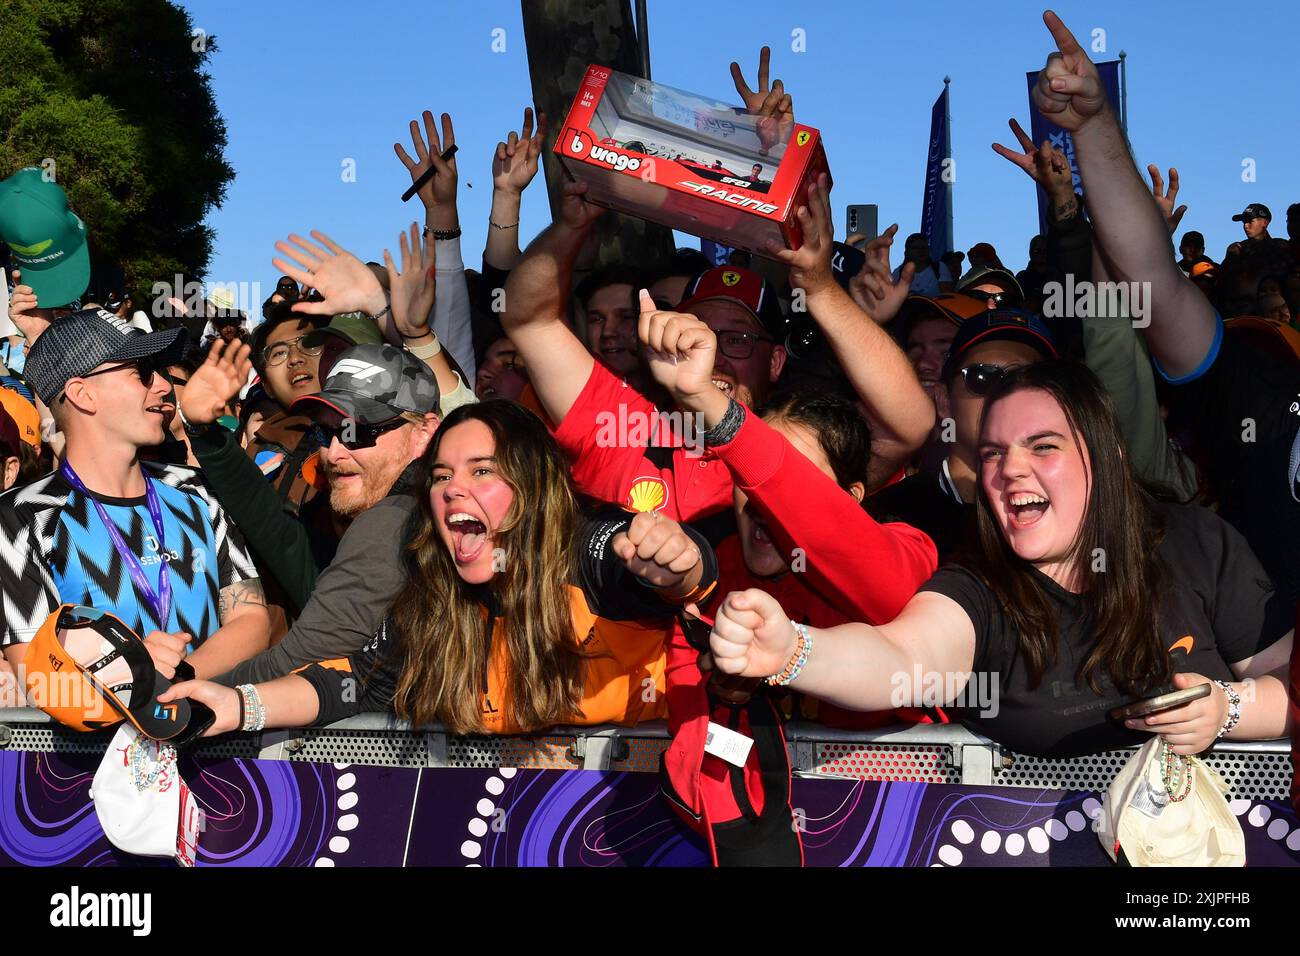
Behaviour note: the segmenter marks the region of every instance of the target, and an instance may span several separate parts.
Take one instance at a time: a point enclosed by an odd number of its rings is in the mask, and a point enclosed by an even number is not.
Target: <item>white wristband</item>
[[[442,349],[441,343],[435,334],[429,333],[433,335],[433,340],[432,344],[422,345],[406,345],[407,350],[416,357],[423,360],[427,360],[434,357],[440,353]]]

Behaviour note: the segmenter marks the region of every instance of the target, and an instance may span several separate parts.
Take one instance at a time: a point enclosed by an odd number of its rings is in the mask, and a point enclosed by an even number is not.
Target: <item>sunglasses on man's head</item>
[[[967,390],[972,394],[978,396],[985,396],[1014,368],[981,363],[959,369]]]
[[[318,423],[313,427],[312,436],[321,448],[327,448],[335,438],[346,449],[350,451],[375,447],[380,436],[412,422],[405,416],[400,416],[386,421],[372,424],[363,424],[348,420],[341,420],[336,423]]]

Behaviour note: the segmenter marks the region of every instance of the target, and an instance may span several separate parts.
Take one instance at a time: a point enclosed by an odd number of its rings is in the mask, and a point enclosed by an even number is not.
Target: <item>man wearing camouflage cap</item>
[[[272,680],[313,662],[343,657],[365,645],[374,635],[404,582],[402,549],[409,536],[408,520],[418,511],[414,492],[422,458],[439,424],[439,387],[427,365],[407,352],[388,344],[365,344],[344,351],[332,367],[321,392],[296,400],[292,410],[312,417],[321,433],[320,470],[328,483],[330,506],[348,525],[329,564],[312,583],[301,614],[282,642],[216,680],[229,686]],[[302,527],[273,506],[267,510],[267,523],[245,529],[255,553],[270,547],[299,552],[275,562],[312,566],[313,554],[301,529],[293,536],[282,535],[279,525]],[[282,581],[287,591],[301,591],[300,582]]]

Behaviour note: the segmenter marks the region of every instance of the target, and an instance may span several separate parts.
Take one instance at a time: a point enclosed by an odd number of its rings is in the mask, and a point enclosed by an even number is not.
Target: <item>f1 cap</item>
[[[438,411],[440,396],[437,380],[428,366],[407,351],[386,343],[360,345],[343,352],[331,367],[322,392],[297,399],[292,408],[295,413],[311,415],[319,405],[326,405],[345,418],[364,425],[377,424],[392,420],[404,412],[420,415]]]
[[[151,333],[143,332],[112,313],[102,309],[87,309],[76,312],[51,324],[29,349],[24,372],[27,382],[46,405],[51,404],[70,379],[85,375],[104,363],[129,361],[158,356],[170,364],[183,358],[189,335],[182,326]]]
[[[66,193],[58,184],[48,179],[44,169],[28,166],[0,182],[0,238],[9,246],[11,262],[22,271],[22,281],[34,289],[40,309],[64,306],[79,299],[89,286],[90,265],[85,224],[70,210]]]
[[[1259,203],[1251,203],[1240,213],[1233,216],[1231,221],[1244,222],[1260,218],[1270,222],[1272,218],[1271,213],[1267,206]]]
[[[60,722],[79,731],[93,731],[111,726],[125,719],[144,735],[161,740],[173,739],[185,730],[192,717],[190,700],[184,699],[161,705],[156,698],[171,688],[171,682],[156,671],[150,653],[140,638],[116,616],[90,608],[64,604],[46,619],[29,645],[25,661],[27,693],[34,704]]]
[[[779,342],[784,340],[787,321],[779,306],[776,295],[764,278],[757,272],[737,266],[725,265],[710,269],[691,281],[686,288],[683,300],[675,311],[691,313],[697,305],[712,301],[728,301],[737,303],[747,310],[767,333]]]
[[[1024,343],[1035,349],[1045,358],[1058,358],[1059,354],[1052,333],[1044,321],[1036,315],[1021,309],[1004,308],[985,312],[962,322],[952,342],[941,376],[946,381],[956,372],[963,354],[979,343],[991,341],[1015,341]]]

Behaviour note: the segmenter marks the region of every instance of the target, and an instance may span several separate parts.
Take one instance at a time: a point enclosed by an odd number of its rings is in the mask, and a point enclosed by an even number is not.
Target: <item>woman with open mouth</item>
[[[1012,370],[988,395],[980,425],[979,544],[955,564],[943,566],[893,621],[879,626],[857,623],[822,630],[792,624],[777,600],[757,589],[733,592],[723,601],[710,642],[716,665],[724,673],[768,678],[844,707],[868,711],[893,706],[957,706],[963,723],[1020,753],[1065,758],[1133,746],[1158,733],[1176,755],[1200,754],[1220,737],[1249,740],[1281,737],[1287,730],[1286,668],[1292,643],[1293,613],[1241,536],[1208,509],[1158,502],[1133,474],[1110,399],[1087,368],[1051,360]],[[1140,718],[1112,719],[1112,709],[1208,682],[1210,694]]]
[[[346,659],[318,663],[276,681],[232,689],[201,681],[178,684],[167,698],[192,697],[210,705],[218,716],[207,736],[231,730],[329,723],[362,711],[392,710],[416,726],[440,723],[456,733],[525,733],[560,724],[634,723],[665,716],[665,638],[681,606],[707,596],[717,580],[716,559],[703,536],[655,513],[612,513],[590,518],[579,511],[565,458],[541,421],[516,402],[493,400],[459,407],[444,419],[425,458],[430,467],[415,534],[407,548],[409,581],[373,642]]]

